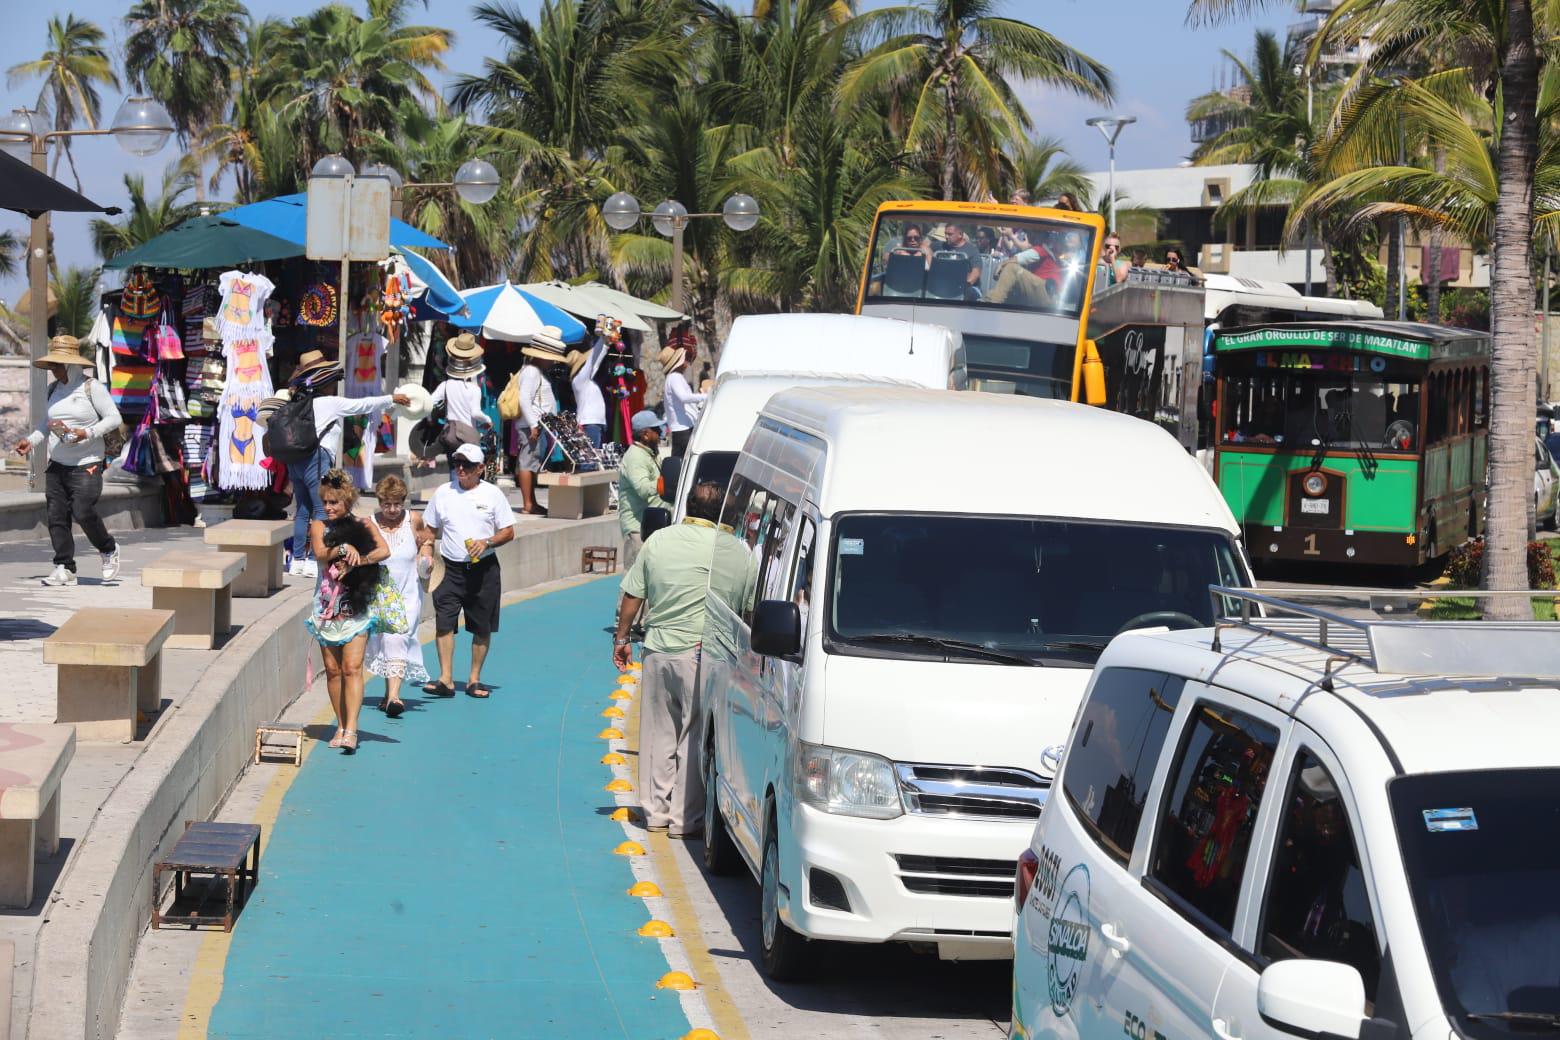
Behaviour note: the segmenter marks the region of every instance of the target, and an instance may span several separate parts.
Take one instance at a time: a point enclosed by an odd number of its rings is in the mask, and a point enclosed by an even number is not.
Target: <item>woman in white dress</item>
[[[431,679],[423,663],[422,648],[417,631],[423,596],[420,584],[432,569],[433,534],[424,524],[420,513],[406,509],[407,486],[398,476],[390,475],[379,481],[375,488],[379,508],[371,519],[391,552],[383,563],[402,595],[409,622],[407,635],[374,632],[368,643],[366,666],[367,672],[386,678],[386,692],[379,708],[392,718],[398,718],[405,710],[399,691],[404,682],[420,686]]]

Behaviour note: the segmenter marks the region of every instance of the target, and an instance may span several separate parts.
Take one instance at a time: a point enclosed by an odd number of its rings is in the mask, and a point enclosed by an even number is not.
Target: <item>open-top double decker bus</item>
[[[1385,321],[1275,323],[1219,330],[1213,341],[1216,386],[1214,475],[1223,495],[1243,528],[1248,551],[1253,561],[1310,560],[1411,566],[1439,556],[1482,531],[1486,476],[1490,341],[1485,333],[1439,326]]]

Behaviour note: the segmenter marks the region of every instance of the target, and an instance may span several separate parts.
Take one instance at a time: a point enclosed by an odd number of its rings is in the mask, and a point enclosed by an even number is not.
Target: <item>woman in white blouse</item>
[[[682,371],[688,363],[688,353],[680,347],[667,347],[660,352],[657,359],[664,373],[665,418],[671,433],[671,454],[674,458],[683,456],[707,394],[694,392]]]
[[[115,579],[120,569],[119,548],[96,511],[106,466],[103,436],[121,425],[121,416],[106,387],[93,375],[94,363],[83,355],[77,338],[63,335],[52,338],[48,352],[33,365],[47,369],[56,381],[49,388],[45,423],[16,445],[16,450],[26,457],[47,439],[46,491],[47,519],[53,550],[53,571],[42,582],[53,587],[77,585],[73,523],[79,525],[101,556],[104,582]]]
[[[605,437],[607,418],[605,398],[594,377],[606,354],[607,344],[598,336],[589,352],[574,350],[567,355],[576,405],[576,419],[588,439],[595,448],[601,448]]]

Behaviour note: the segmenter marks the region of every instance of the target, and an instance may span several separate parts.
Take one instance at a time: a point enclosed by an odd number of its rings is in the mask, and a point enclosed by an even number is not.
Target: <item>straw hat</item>
[[[483,349],[472,334],[466,333],[450,338],[446,344],[446,351],[450,359],[479,360],[483,357]]]
[[[48,353],[33,362],[34,367],[45,368],[52,364],[77,365],[87,367],[93,367],[96,361],[84,355],[79,340],[75,337],[67,335],[57,335],[50,340]]]
[[[446,368],[446,377],[453,379],[473,379],[485,372],[485,365],[480,357],[472,358],[451,354],[447,361]]]
[[[578,374],[580,370],[584,367],[589,357],[589,352],[581,350],[575,350],[569,352],[566,359],[569,365],[570,373],[571,377]]]
[[[686,351],[680,347],[666,347],[661,350],[657,356],[657,361],[661,366],[663,375],[668,375],[686,365],[688,360]]]
[[[290,391],[282,389],[273,396],[265,398],[257,407],[257,422],[267,423],[273,414],[290,400]]]
[[[338,363],[327,359],[320,350],[309,350],[300,356],[298,365],[293,374],[292,381],[296,382],[307,377],[310,383],[315,385],[333,378],[340,378],[344,372]],[[324,370],[335,370],[328,373]]]
[[[545,326],[532,336],[531,341],[521,351],[523,355],[544,360],[561,362],[565,360],[566,347],[562,339],[562,331],[558,326]]]
[[[396,388],[394,394],[407,396],[411,400],[409,405],[392,405],[394,411],[400,416],[412,421],[423,419],[431,413],[433,406],[430,392],[419,384],[409,383]]]

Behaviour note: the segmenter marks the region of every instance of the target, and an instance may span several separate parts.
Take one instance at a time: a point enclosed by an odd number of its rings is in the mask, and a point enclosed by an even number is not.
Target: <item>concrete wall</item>
[[[160,485],[120,484],[106,482],[97,509],[107,528],[114,533],[162,526],[164,522],[163,492]],[[41,487],[33,493],[15,492],[0,495],[0,543],[41,540],[47,540],[46,505]],[[78,531],[78,545],[84,543]]]
[[[154,897],[151,868],[175,843],[185,821],[210,819],[249,761],[257,724],[277,717],[304,690],[305,662],[316,648],[301,624],[310,607],[310,590],[298,586],[275,595],[273,609],[239,634],[181,702],[104,805],[66,867],[37,944],[28,1040],[105,1040],[114,1036],[137,943],[149,920]],[[551,522],[523,534],[499,550],[505,592],[580,573],[581,549],[590,544],[618,544],[618,519],[612,515],[576,522]]]
[[[0,357],[0,452],[8,456],[13,455],[12,446],[30,431],[28,425],[30,364],[27,358],[13,357]]]

